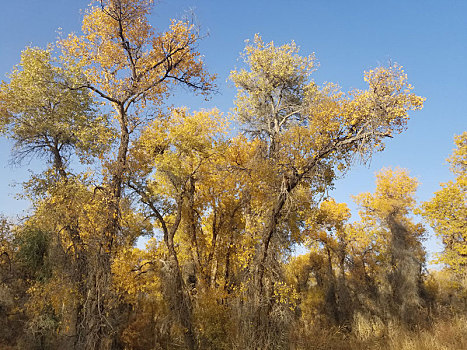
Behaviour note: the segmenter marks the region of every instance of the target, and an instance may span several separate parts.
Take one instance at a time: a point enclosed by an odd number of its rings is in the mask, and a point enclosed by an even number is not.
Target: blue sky
[[[316,83],[337,82],[343,89],[364,88],[363,71],[393,61],[403,66],[416,93],[427,98],[424,109],[413,114],[406,132],[389,141],[385,152],[375,155],[369,167],[356,165],[344,178],[336,182],[336,190],[331,194],[339,201],[345,201],[355,210],[349,195],[374,190],[374,174],[383,167],[406,167],[421,183],[418,193],[418,200],[428,200],[439,187],[439,183],[450,179],[451,175],[445,160],[453,150],[453,136],[467,130],[467,1],[444,0],[364,1],[249,0],[226,1],[222,0],[161,0],[155,8],[150,22],[160,30],[166,29],[170,18],[179,18],[193,11],[203,32],[209,34],[199,47],[211,72],[218,75],[219,93],[206,102],[181,90],[170,102],[193,109],[217,107],[227,113],[232,106],[235,90],[227,80],[230,70],[241,65],[238,57],[244,46],[244,40],[253,38],[255,33],[260,33],[264,40],[282,44],[293,40],[300,46],[303,56],[314,52],[321,66],[314,75]],[[81,21],[80,9],[86,8],[88,0],[21,0],[17,1],[3,1],[0,16],[0,74],[3,78],[18,63],[21,50],[30,45],[45,47],[48,43],[56,40],[59,27],[65,34],[72,31],[79,32]],[[8,166],[11,143],[1,138],[0,143],[1,180],[0,185],[0,212],[12,216],[21,214],[28,204],[13,197],[20,187],[10,187],[15,182],[25,181],[29,174],[28,169],[36,170],[40,163],[37,159],[19,168]],[[433,239],[426,244],[431,251],[438,249]]]

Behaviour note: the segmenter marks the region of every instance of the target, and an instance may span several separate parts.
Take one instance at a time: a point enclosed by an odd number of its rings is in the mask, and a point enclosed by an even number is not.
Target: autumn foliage
[[[24,195],[33,203],[29,215],[16,223],[1,217],[0,231],[0,349],[345,349],[404,348],[395,332],[409,339],[416,333],[421,345],[435,324],[453,332],[465,331],[466,289],[466,133],[456,137],[456,149],[449,160],[456,179],[443,184],[431,201],[419,205],[416,200],[417,181],[404,169],[384,168],[376,176],[376,191],[354,196],[361,220],[352,219],[348,206],[326,195],[338,177],[348,172],[356,161],[367,162],[375,152],[384,151],[384,140],[405,131],[410,111],[422,109],[424,99],[414,93],[401,66],[378,67],[363,74],[367,89],[344,92],[335,84],[318,85],[311,77],[316,67],[315,55],[301,56],[295,43],[277,46],[256,35],[241,54],[244,64],[229,75],[238,92],[233,113],[227,115],[217,109],[192,111],[185,107],[166,107],[165,100],[181,86],[208,97],[215,88],[215,76],[207,72],[198,48],[199,32],[192,23],[174,20],[166,32],[154,27],[147,21],[154,2],[147,0],[97,0],[85,11],[81,35],[71,34],[45,49],[26,47],[20,61],[0,87],[0,133],[14,141],[13,156],[18,163],[34,155],[42,157],[46,170],[34,174],[24,185]],[[439,257],[445,268],[435,273],[426,271],[426,254],[422,242],[428,231],[415,217],[420,212],[443,240],[445,250]],[[448,343],[439,333],[434,346],[451,349],[467,344],[464,336]],[[145,248],[136,245],[141,236],[149,239]],[[303,255],[293,253],[298,244],[307,250]],[[456,323],[449,324],[443,317],[456,315]]]

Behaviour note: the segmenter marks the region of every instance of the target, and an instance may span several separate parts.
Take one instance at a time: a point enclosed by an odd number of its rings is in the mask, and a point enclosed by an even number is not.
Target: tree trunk
[[[112,164],[110,169],[111,177],[108,187],[106,202],[107,202],[106,223],[101,236],[97,238],[93,251],[88,259],[86,294],[83,309],[82,326],[79,338],[83,339],[79,342],[86,349],[95,350],[116,349],[120,348],[118,338],[118,324],[115,313],[117,308],[109,304],[115,303],[117,299],[111,289],[112,279],[111,273],[112,255],[114,242],[119,232],[120,201],[122,196],[123,183],[126,172],[129,141],[129,133],[126,113],[122,104],[114,104],[120,123],[119,147],[116,161]]]

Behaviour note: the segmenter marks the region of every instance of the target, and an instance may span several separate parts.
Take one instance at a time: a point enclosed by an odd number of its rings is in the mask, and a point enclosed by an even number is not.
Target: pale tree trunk
[[[122,103],[114,105],[119,118],[120,126],[119,146],[116,160],[110,167],[111,176],[104,199],[107,205],[106,216],[106,224],[100,236],[96,239],[94,249],[88,257],[86,293],[83,308],[80,333],[77,346],[92,350],[117,349],[121,347],[118,343],[118,326],[115,313],[118,305],[113,305],[117,299],[112,290],[112,279],[111,272],[112,256],[115,240],[119,232],[120,201],[122,196],[123,185],[127,170],[127,157],[129,145],[129,135],[127,116]]]
[[[165,263],[162,269],[163,287],[163,292],[168,302],[172,315],[184,330],[184,340],[185,344],[189,350],[198,350],[198,344],[195,329],[193,325],[192,302],[183,279],[182,272],[175,247],[174,239],[175,235],[179,228],[182,217],[183,202],[184,198],[182,192],[177,199],[177,208],[175,220],[171,227],[168,227],[165,220],[149,196],[146,188],[139,187],[133,184],[128,184],[134,191],[139,194],[143,203],[147,205],[159,222],[160,222],[164,237],[164,242],[166,246],[168,254],[168,259]]]
[[[176,315],[178,321],[184,329],[184,338],[185,344],[189,350],[194,350],[198,349],[195,330],[193,326],[192,305],[190,296],[187,292],[185,282],[184,282],[174,243],[174,237],[180,224],[182,212],[182,197],[178,201],[178,208],[175,222],[169,230],[164,221],[163,222],[164,239],[169,253],[169,264],[165,279],[169,282],[166,287],[172,285],[173,288],[166,290],[165,293],[169,301],[172,310]],[[163,220],[160,213],[158,216]]]

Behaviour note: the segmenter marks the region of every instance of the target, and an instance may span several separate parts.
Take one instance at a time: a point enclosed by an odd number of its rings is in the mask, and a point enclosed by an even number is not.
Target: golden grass
[[[378,319],[367,319],[359,315],[354,322],[352,333],[343,332],[338,329],[326,328],[311,328],[305,333],[297,334],[295,350],[301,350],[460,350],[467,349],[467,316],[457,316],[447,320],[437,320],[428,329],[408,330],[398,325],[392,323],[386,326],[381,323]]]

